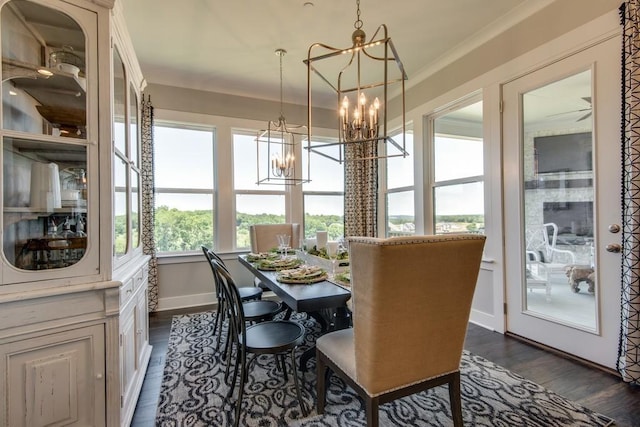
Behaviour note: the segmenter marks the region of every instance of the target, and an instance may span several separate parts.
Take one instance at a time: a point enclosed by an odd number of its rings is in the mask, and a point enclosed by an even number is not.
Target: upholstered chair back
[[[485,236],[466,234],[431,236],[397,237],[385,239],[357,237],[349,239],[353,309],[356,380],[371,396],[442,374],[458,370],[485,240]]]
[[[293,249],[299,246],[300,238],[300,224],[294,223],[286,223],[284,224],[258,224],[250,226],[250,234],[251,252],[256,253],[265,252],[278,247],[277,234],[287,234],[291,236],[290,245]]]

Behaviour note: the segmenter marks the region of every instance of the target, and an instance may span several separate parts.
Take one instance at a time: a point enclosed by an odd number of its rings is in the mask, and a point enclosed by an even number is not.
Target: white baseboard
[[[156,311],[164,311],[194,307],[216,305],[217,301],[214,293],[205,293],[201,294],[163,298],[158,299],[158,307]],[[272,291],[264,291],[262,298],[266,300],[280,300]]]
[[[216,298],[214,293],[204,293],[202,294],[194,294],[183,296],[164,298],[160,298],[158,301],[158,306],[157,311],[162,311],[186,308],[216,304]]]
[[[470,315],[469,322],[477,325],[492,331],[496,331],[496,328],[494,326],[496,321],[495,316],[487,313],[472,309]]]

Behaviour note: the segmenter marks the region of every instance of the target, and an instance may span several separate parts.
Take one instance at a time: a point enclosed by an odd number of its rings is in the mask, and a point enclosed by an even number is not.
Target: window
[[[414,182],[414,173],[413,130],[409,128],[405,128],[405,148],[408,153],[407,157],[390,157],[386,158],[386,189],[385,200],[386,214],[385,233],[387,237],[407,235],[415,234]]]
[[[433,188],[434,230],[436,234],[468,232],[484,233],[483,135],[482,118],[482,100],[439,116],[433,120],[433,154],[432,158]]]
[[[235,245],[236,249],[246,249],[250,248],[249,226],[258,223],[285,223],[286,219],[285,210],[285,185],[257,185],[257,145],[255,140],[257,132],[233,130],[233,184],[235,199],[235,210],[236,220]],[[261,153],[260,158],[269,159],[267,153]]]
[[[309,159],[303,154],[303,168],[307,168],[306,163],[311,161],[310,174],[311,182],[303,184],[304,238],[314,238],[317,231],[328,231],[328,240],[337,240],[344,236],[344,165],[321,155],[312,152]],[[338,158],[339,145],[323,148],[323,152],[329,154],[331,149],[336,151],[330,154]]]
[[[215,130],[211,127],[200,127],[156,122],[154,129],[154,147],[155,211],[155,236],[158,253],[167,253],[199,251],[202,244],[214,248],[215,222],[214,154]]]

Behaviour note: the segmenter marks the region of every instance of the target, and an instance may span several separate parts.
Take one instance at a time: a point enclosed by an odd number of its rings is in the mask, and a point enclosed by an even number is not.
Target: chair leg
[[[460,372],[454,372],[452,380],[448,383],[449,390],[450,402],[454,427],[463,427],[462,410],[461,397],[460,376]]]
[[[365,404],[365,410],[367,423],[367,427],[378,427],[379,423],[379,401],[377,397],[364,396]]]
[[[301,390],[300,388],[298,374],[296,366],[295,353],[295,348],[291,350],[291,360],[293,372],[294,385],[295,385],[297,397],[300,405],[303,416],[306,417],[308,414],[306,407],[302,398]],[[285,371],[286,373],[286,368]]]
[[[213,328],[212,335],[214,335],[215,336],[219,325],[219,323],[221,327],[220,317],[221,315],[221,302],[222,301],[218,300],[215,318]]]
[[[224,378],[226,382],[228,379],[232,362],[231,358],[233,351],[233,345],[230,345],[229,347],[225,349],[224,355],[225,356],[221,359],[226,361],[225,373]]]
[[[217,332],[218,332],[218,335],[216,347],[216,352],[219,348],[222,337],[222,333],[223,325],[226,317],[225,313],[226,309],[224,300],[221,300],[219,306],[220,310],[220,327]]]
[[[221,359],[227,361],[227,367],[225,373],[225,380],[228,378],[229,368],[231,357],[233,353],[232,331],[229,329],[227,332],[225,347]]]
[[[245,374],[244,371],[246,368],[245,364],[246,360],[246,356],[244,348],[239,344],[236,349],[236,355],[232,379],[229,384],[230,388],[227,397],[230,398],[234,389],[236,381],[238,377],[238,371],[240,370],[242,374],[239,381],[240,383],[240,387],[243,387],[244,383],[243,379]],[[229,353],[227,363],[227,368],[225,374],[225,380],[227,380],[231,364],[233,363],[231,359],[231,353]]]
[[[317,414],[323,414],[324,410],[326,395],[326,390],[325,390],[327,378],[326,374],[327,370],[325,363],[323,358],[318,355],[316,358],[316,368],[317,384],[316,388],[317,396]]]
[[[288,382],[288,376],[286,367],[286,363],[285,358],[283,354],[281,354],[280,357],[280,363],[281,363],[284,380],[286,382]]]
[[[236,401],[236,413],[234,423],[234,427],[239,427],[239,423],[242,403],[244,388],[245,385],[242,379],[245,378],[246,372],[245,373],[246,365],[246,353],[244,349],[240,350],[241,349],[237,350],[241,353],[241,357],[239,358],[240,368],[240,376],[238,397]],[[234,383],[235,385],[235,378]]]

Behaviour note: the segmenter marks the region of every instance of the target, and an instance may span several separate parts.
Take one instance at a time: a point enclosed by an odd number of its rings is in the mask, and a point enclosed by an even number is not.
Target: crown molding
[[[519,6],[469,37],[427,67],[421,70],[410,78],[407,82],[407,88],[408,88],[426,79],[430,76],[441,70],[450,64],[463,57],[475,49],[504,32],[508,29],[527,19],[527,18],[558,0],[527,0]]]

